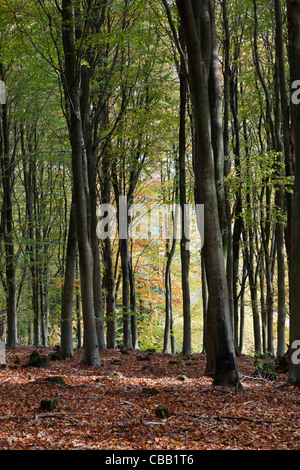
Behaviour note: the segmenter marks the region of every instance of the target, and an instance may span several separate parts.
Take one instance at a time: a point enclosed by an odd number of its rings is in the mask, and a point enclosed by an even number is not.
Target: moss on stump
[[[55,399],[42,399],[40,403],[40,409],[48,411],[52,411],[55,409],[57,409],[57,400]]]
[[[157,417],[159,418],[166,419],[170,417],[170,413],[168,407],[166,406],[158,406],[155,411]]]
[[[41,355],[37,350],[34,350],[31,354],[29,358],[29,360],[25,365],[25,367],[45,367],[49,365],[50,359],[49,357],[45,355]]]

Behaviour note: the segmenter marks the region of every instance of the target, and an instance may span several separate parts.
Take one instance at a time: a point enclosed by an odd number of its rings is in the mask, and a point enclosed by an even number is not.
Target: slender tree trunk
[[[16,297],[16,274],[13,229],[13,204],[12,200],[13,188],[14,155],[10,156],[9,135],[9,128],[7,104],[2,104],[1,148],[1,164],[3,195],[3,201],[1,217],[2,217],[2,225],[4,232],[6,284],[6,297],[7,319],[7,346],[15,348],[17,344],[17,320]],[[3,67],[0,63],[0,76],[3,80]]]
[[[177,221],[178,213],[176,209],[175,211],[173,222],[174,229],[174,235],[172,241],[171,247],[169,250],[169,240],[167,243],[167,259],[165,273],[165,319],[164,336],[163,353],[169,353],[170,341],[170,335],[171,337],[171,345],[174,340],[172,309],[172,297],[171,274],[171,266],[173,258],[175,253],[176,245],[177,240],[176,239]],[[173,342],[172,351],[174,350],[174,344]]]
[[[230,170],[230,166],[229,135],[229,120],[230,98],[230,35],[227,8],[227,0],[223,0],[222,5],[222,15],[224,36],[223,43],[224,70],[223,73],[223,99],[224,103],[223,120],[223,139],[224,155],[225,159],[224,164],[224,176],[227,177]],[[233,319],[233,324],[234,338],[236,353],[238,353],[238,316],[235,311],[234,306],[234,269],[233,246],[231,220],[231,207],[229,198],[226,191],[224,191],[226,218],[226,231],[225,238],[227,241],[227,276],[231,315]]]
[[[246,270],[246,264],[244,259],[243,261],[243,265],[242,274],[243,278],[242,283],[240,294],[240,315],[239,336],[239,341],[238,346],[239,350],[239,354],[242,354],[243,350],[244,340],[244,333],[245,313],[245,301],[244,303],[245,295],[245,290]]]
[[[85,150],[87,163],[88,185],[88,200],[90,206],[88,212],[89,235],[93,259],[93,282],[94,304],[98,345],[99,349],[105,349],[104,320],[104,316],[102,292],[102,282],[99,249],[99,241],[97,235],[97,162],[98,164],[97,147],[93,144],[94,124],[90,111],[91,103],[91,96],[90,85],[92,77],[92,73],[91,66],[81,65],[81,95],[80,102],[83,140],[85,145]],[[86,59],[89,64],[93,63],[93,56],[89,50],[86,54]]]
[[[102,291],[102,279],[100,259],[99,248],[99,241],[97,237],[97,205],[96,182],[96,162],[91,150],[90,150],[88,158],[89,166],[89,181],[90,201],[91,223],[90,221],[91,233],[91,242],[93,258],[93,279],[94,301],[96,328],[98,343],[99,348],[103,350],[106,346],[105,342],[104,323],[104,315]]]
[[[73,338],[73,329],[72,320],[73,312],[74,294],[75,278],[76,264],[77,242],[76,208],[75,204],[73,199],[71,205],[69,221],[68,242],[67,241],[66,260],[64,282],[62,296],[61,323],[61,352],[64,357],[74,357]]]
[[[243,229],[243,238],[245,254],[245,259],[248,275],[249,285],[251,300],[253,323],[254,347],[256,352],[261,353],[261,342],[260,319],[258,306],[257,285],[257,276],[258,272],[254,265],[254,259],[253,246],[254,240],[252,230],[250,227],[248,230],[248,238],[246,233],[246,229]]]
[[[238,290],[239,269],[240,263],[240,242],[242,233],[243,225],[242,211],[243,207],[241,190],[240,186],[236,192],[236,204],[234,210],[234,220],[232,232],[232,286],[234,327],[235,341],[235,347],[237,347],[238,341],[238,335],[237,331],[239,319]],[[230,105],[232,116],[233,140],[234,165],[238,178],[240,175],[240,154],[241,150],[240,139],[239,104],[237,71],[234,67],[229,85],[230,97]],[[235,54],[235,59],[238,55],[239,47],[236,45]]]
[[[82,347],[82,329],[81,322],[82,324],[81,303],[81,298],[80,293],[79,278],[80,274],[79,273],[78,258],[76,253],[75,270],[75,278],[78,282],[77,281],[75,285],[76,301],[76,329],[77,347],[78,349]]]
[[[138,350],[139,346],[138,345],[138,338],[137,317],[136,298],[135,279],[134,272],[132,264],[132,256],[130,256],[129,276],[130,284],[130,298],[131,320],[131,328],[132,346],[133,350]]]
[[[283,142],[286,176],[291,177],[294,175],[294,168],[292,156],[290,138],[291,140],[290,129],[290,113],[287,92],[286,66],[284,42],[283,20],[281,0],[274,0],[275,8],[276,30],[276,53],[278,64],[280,95],[280,100],[282,115],[282,122]],[[288,190],[285,195],[287,216],[286,233],[286,249],[289,262],[290,257],[291,225],[292,196]]]
[[[260,290],[260,302],[261,314],[262,336],[262,350],[265,354],[267,351],[267,321],[266,308],[265,291],[264,272],[264,268],[263,259],[262,261],[261,259],[259,268]]]
[[[273,272],[272,263],[267,255],[266,266],[267,292],[267,319],[268,343],[267,341],[268,353],[274,356],[274,335],[273,331],[274,321],[274,295],[273,276]]]
[[[131,325],[130,302],[130,278],[129,274],[130,266],[130,260],[129,249],[128,238],[120,239],[120,251],[122,274],[122,293],[123,315],[123,342],[125,347],[130,349],[132,348]]]
[[[39,293],[39,284],[38,259],[37,242],[38,244],[35,228],[37,223],[36,216],[36,202],[37,198],[36,181],[36,163],[34,160],[34,149],[30,141],[28,149],[29,153],[29,183],[27,200],[28,198],[29,220],[29,236],[30,244],[29,242],[31,276],[32,290],[32,303],[34,318],[34,324],[33,328],[34,336],[33,340],[36,347],[40,346],[41,340],[40,312]]]
[[[274,0],[275,6],[276,30],[276,53],[278,66],[279,84],[278,101],[281,107],[281,118],[283,133],[283,145],[280,146],[279,166],[280,164],[279,175],[283,177],[281,165],[283,163],[282,150],[284,153],[284,158],[286,163],[287,175],[291,176],[292,167],[290,163],[291,155],[290,156],[289,117],[289,111],[286,84],[285,59],[285,55],[283,39],[282,12],[281,0]],[[278,294],[278,325],[277,356],[278,358],[284,355],[286,348],[285,333],[286,313],[285,296],[286,298],[285,285],[285,264],[284,241],[284,227],[282,223],[277,223],[276,228],[277,258]],[[288,258],[289,262],[290,244],[291,205],[291,196],[287,191],[284,195],[283,188],[279,188],[276,197],[276,204],[282,212],[284,207],[284,202],[286,202],[287,222],[287,239],[286,243]],[[278,140],[281,142],[281,138]]]
[[[285,275],[285,264],[284,241],[284,224],[280,219],[280,217],[284,217],[285,213],[284,196],[284,192],[281,184],[279,182],[279,186],[276,188],[275,201],[276,209],[279,211],[280,215],[275,228],[275,237],[277,261],[277,295],[278,299],[277,318],[277,350],[276,355],[278,359],[285,354],[286,347],[285,334],[286,310],[285,304],[286,302]],[[281,135],[281,125],[280,96],[280,71],[278,54],[277,50],[276,67],[276,81],[275,92],[276,98],[275,121],[276,140],[278,157],[278,167],[277,174],[280,181],[283,176],[282,165],[283,167],[283,154],[284,150]]]
[[[113,258],[111,241],[111,237],[108,235],[104,240],[104,246],[103,255],[105,270],[105,283],[106,315],[106,322],[107,326],[106,337],[106,342],[107,348],[114,348],[117,346],[116,337],[116,321],[115,317],[116,293],[115,286],[116,284],[113,265]],[[102,186],[102,192],[101,192],[103,204],[110,204],[111,201],[110,188],[111,163],[109,154],[103,155],[102,170],[103,175],[101,180]]]
[[[105,265],[106,299],[106,305],[107,327],[107,337],[106,341],[107,345],[107,348],[115,348],[117,344],[116,341],[116,336],[115,303],[115,279],[114,275],[112,255],[111,240],[107,237],[104,243],[105,248],[104,259]]]
[[[215,27],[211,27],[211,32],[211,62],[209,70],[208,85],[209,103],[210,107],[211,125],[211,139],[214,157],[215,180],[218,200],[218,208],[221,234],[223,239],[224,263],[227,264],[228,246],[227,230],[228,226],[227,219],[225,193],[223,181],[224,177],[224,146],[223,123],[223,92],[221,83],[221,79],[219,67],[219,54],[217,33]],[[215,22],[214,1],[208,1],[209,10],[212,26]]]
[[[205,269],[204,258],[202,251],[201,252],[201,275],[202,297],[203,319],[203,331],[202,340],[203,346],[202,353],[205,353],[207,348],[206,344],[207,340],[207,306],[208,302],[207,295],[207,286]]]
[[[48,331],[49,323],[49,302],[48,281],[49,283],[48,274],[48,269],[47,265],[44,265],[41,279],[40,294],[41,314],[42,336],[42,343],[44,347],[48,347]]]
[[[192,353],[191,340],[191,312],[190,299],[189,276],[190,253],[189,250],[189,240],[187,234],[189,220],[186,211],[187,198],[186,191],[186,134],[186,116],[187,94],[187,80],[184,67],[183,58],[181,58],[180,83],[180,118],[179,141],[179,188],[182,226],[181,229],[180,250],[181,256],[181,279],[182,291],[183,313],[183,342],[182,349],[183,355],[189,355]],[[185,49],[182,33],[180,28],[179,35],[182,49]]]

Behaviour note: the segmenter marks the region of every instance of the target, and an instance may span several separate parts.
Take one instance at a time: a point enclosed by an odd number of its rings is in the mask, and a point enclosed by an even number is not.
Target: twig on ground
[[[73,420],[67,416],[60,413],[44,413],[42,414],[35,414],[34,418],[35,418],[36,421],[39,421],[40,418],[52,418],[63,419],[75,424],[77,424],[77,421]]]

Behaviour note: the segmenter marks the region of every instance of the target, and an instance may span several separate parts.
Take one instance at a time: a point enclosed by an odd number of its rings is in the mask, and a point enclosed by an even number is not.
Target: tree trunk
[[[211,125],[211,140],[214,156],[215,182],[217,191],[218,207],[221,234],[223,239],[224,262],[226,267],[227,261],[228,247],[226,207],[224,186],[223,182],[224,176],[224,164],[225,160],[224,155],[223,115],[223,94],[219,66],[218,41],[216,27],[211,27],[211,61],[209,70],[208,85],[209,103],[210,107]],[[208,3],[209,12],[211,19],[211,25],[215,24],[214,2],[210,1]]]
[[[240,241],[242,233],[243,224],[242,211],[242,199],[241,188],[239,187],[236,192],[236,204],[234,210],[234,222],[232,232],[231,249],[232,247],[232,285],[234,328],[235,346],[237,349],[238,339],[239,306],[238,303],[238,281],[240,261]],[[231,77],[229,85],[229,98],[232,117],[234,165],[238,178],[240,175],[240,154],[241,150],[240,137],[239,106],[238,81],[236,66],[231,72]],[[239,54],[239,45],[235,45],[234,59],[236,60]]]
[[[115,280],[113,266],[112,254],[111,241],[109,237],[106,237],[104,244],[105,248],[104,253],[105,272],[106,302],[107,331],[107,337],[106,341],[107,345],[107,348],[115,348],[117,344],[116,341],[115,302]]]
[[[201,252],[201,275],[202,297],[203,319],[203,333],[202,337],[203,337],[202,341],[203,345],[202,353],[206,353],[207,331],[207,305],[208,301],[207,296],[207,286],[205,269],[204,258],[202,251]]]
[[[290,287],[290,353],[289,383],[300,385],[300,362],[293,360],[295,347],[299,348],[300,334],[300,316],[299,312],[300,298],[300,106],[292,102],[291,107],[293,138],[293,154],[295,161],[295,178],[293,190],[293,198],[291,228],[291,245],[289,273]],[[300,0],[287,0],[288,12],[289,51],[291,83],[299,79],[300,75]]]
[[[115,286],[115,280],[113,264],[113,256],[112,251],[111,238],[108,233],[103,242],[104,244],[103,256],[105,269],[105,289],[106,311],[106,323],[107,327],[106,336],[106,342],[107,348],[116,348],[117,344],[116,337],[116,326],[115,313],[116,315],[115,307],[116,303]],[[111,180],[110,182],[111,170],[110,154],[106,153],[103,157],[102,164],[101,194],[103,204],[110,204],[111,195],[110,188]]]
[[[76,206],[77,226],[82,303],[84,330],[84,354],[82,359],[82,363],[88,365],[101,365],[96,328],[94,298],[93,253],[90,236],[90,202],[89,195],[87,159],[83,132],[80,101],[81,92],[80,87],[80,68],[77,67],[80,62],[75,37],[75,30],[74,5],[72,0],[62,0],[62,14],[63,22],[62,29],[63,43],[65,58],[65,69],[64,82],[66,94],[66,100],[69,104],[68,109],[70,110],[69,125],[70,140],[72,152],[72,168],[75,202]]]
[[[122,298],[123,320],[123,344],[125,348],[132,349],[131,324],[130,301],[130,258],[128,234],[128,228],[129,224],[128,215],[128,209],[127,196],[119,196],[121,194],[115,166],[112,167],[113,173],[113,183],[116,201],[117,201],[117,218],[119,238],[119,249],[121,262],[122,282]]]
[[[261,352],[261,338],[260,325],[258,305],[257,288],[257,271],[254,266],[253,243],[253,236],[251,227],[248,230],[249,235],[247,236],[245,227],[243,230],[243,238],[245,254],[245,259],[248,276],[251,299],[252,312],[253,320],[254,345],[255,351],[259,353]]]
[[[204,204],[204,254],[209,298],[208,303],[208,314],[212,328],[215,370],[214,384],[240,386],[235,355],[227,283],[224,262],[223,242],[220,227],[217,192],[216,188],[214,160],[210,129],[210,112],[208,92],[208,77],[211,59],[212,29],[215,25],[211,17],[208,1],[194,2],[190,0],[177,0],[176,2],[183,28],[188,55],[189,75],[189,80],[193,109],[195,128],[196,149],[195,160],[195,178],[197,203]]]
[[[1,222],[4,233],[5,257],[6,287],[7,330],[7,346],[15,348],[17,344],[17,320],[16,297],[16,273],[14,248],[13,227],[13,201],[12,203],[13,187],[14,155],[10,157],[9,138],[9,126],[8,119],[7,104],[2,104],[1,149],[1,165],[3,196],[3,202],[1,214],[2,221]],[[0,63],[0,76],[3,80],[3,67]]]
[[[139,346],[138,345],[138,338],[137,317],[136,298],[135,279],[134,272],[132,264],[132,255],[130,258],[129,274],[130,284],[130,298],[131,320],[131,328],[132,346],[133,350],[138,350]]]
[[[276,30],[276,54],[278,66],[279,86],[278,100],[281,107],[281,118],[283,133],[283,146],[281,143],[280,150],[281,150],[279,158],[280,169],[279,172],[282,177],[281,163],[283,163],[282,150],[284,154],[286,165],[286,172],[287,176],[291,176],[292,167],[290,163],[291,156],[290,152],[289,121],[289,111],[286,84],[285,59],[285,55],[283,37],[282,14],[281,7],[281,0],[274,0],[275,6]],[[286,294],[285,289],[285,265],[284,242],[284,227],[282,223],[277,223],[276,228],[277,258],[278,294],[278,325],[277,356],[278,358],[284,355],[286,349],[285,332],[286,313],[285,298]],[[287,222],[287,239],[286,244],[289,263],[290,242],[291,206],[291,196],[287,191],[284,195],[282,187],[277,190],[276,204],[283,212],[284,202],[286,202]]]
[[[274,0],[275,8],[276,30],[276,53],[278,64],[280,95],[280,100],[282,115],[282,122],[283,142],[286,176],[291,177],[294,175],[294,168],[291,150],[290,139],[291,138],[290,131],[290,113],[287,93],[286,72],[285,50],[284,47],[283,20],[281,0]],[[287,216],[286,239],[286,249],[289,263],[290,256],[291,226],[292,196],[288,190],[285,194]]]
[[[171,248],[169,250],[169,241],[167,241],[167,254],[166,252],[167,259],[165,273],[165,319],[164,336],[163,353],[169,353],[170,341],[171,338],[172,352],[174,349],[174,340],[172,308],[172,297],[171,274],[171,266],[173,258],[175,253],[176,245],[176,237],[177,225],[178,209],[176,204],[176,208],[173,221],[173,226],[174,236],[173,236]]]
[[[77,244],[76,207],[74,201],[72,201],[69,220],[69,228],[66,255],[66,260],[62,298],[61,321],[61,350],[64,357],[74,357],[73,340],[73,329],[72,322],[73,308],[74,294],[75,278],[76,262]]]
[[[81,306],[80,287],[78,282],[77,281],[75,285],[76,305],[76,329],[77,347],[78,349],[82,347],[82,331],[81,320],[82,322]],[[76,254],[75,269],[75,279],[78,280],[79,278],[79,269],[77,256]]]
[[[262,261],[261,259],[259,268],[260,290],[260,298],[261,318],[262,340],[262,350],[265,354],[267,351],[267,325],[266,306],[265,293],[264,272],[264,268],[263,259]]]
[[[129,275],[130,265],[130,260],[129,249],[128,238],[120,239],[120,255],[121,259],[122,279],[122,293],[123,315],[123,342],[125,347],[130,349],[132,348],[131,327],[130,299],[130,279]]]
[[[187,93],[187,80],[184,67],[183,58],[181,58],[180,83],[180,118],[179,141],[179,187],[181,214],[181,223],[182,227],[181,232],[180,246],[181,262],[181,278],[182,292],[183,314],[183,342],[182,349],[183,355],[189,355],[192,353],[191,340],[191,312],[190,299],[189,276],[190,253],[189,250],[189,240],[186,232],[188,228],[188,215],[185,210],[187,202],[186,187],[186,115]],[[182,33],[180,28],[179,35],[182,49],[185,49]]]

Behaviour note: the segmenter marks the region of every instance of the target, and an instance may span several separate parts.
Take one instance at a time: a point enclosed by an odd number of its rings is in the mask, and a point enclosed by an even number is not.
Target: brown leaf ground
[[[194,355],[192,361],[180,360],[179,356],[165,355],[157,353],[149,355],[149,361],[140,360],[145,353],[131,351],[126,355],[117,350],[102,351],[101,356],[104,366],[99,368],[79,366],[83,351],[76,351],[74,359],[51,361],[46,368],[23,367],[34,348],[18,346],[16,350],[7,350],[7,366],[0,370],[0,450],[71,450],[75,449],[100,450],[294,450],[300,450],[300,388],[286,385],[286,374],[281,374],[275,382],[252,377],[254,369],[252,356],[237,358],[244,391],[237,391],[226,388],[211,388],[212,380],[204,375],[205,361],[204,355]],[[51,411],[40,410],[40,401],[44,399],[57,398],[58,409]],[[170,417],[164,420],[156,416],[156,407],[161,405],[168,406]],[[46,378],[59,375],[64,378],[66,385],[49,382]],[[143,393],[143,388],[155,388],[159,393],[153,397]],[[53,350],[40,347],[41,354],[50,354]],[[184,381],[178,378],[183,374],[187,377]],[[16,355],[21,363],[16,364]]]

